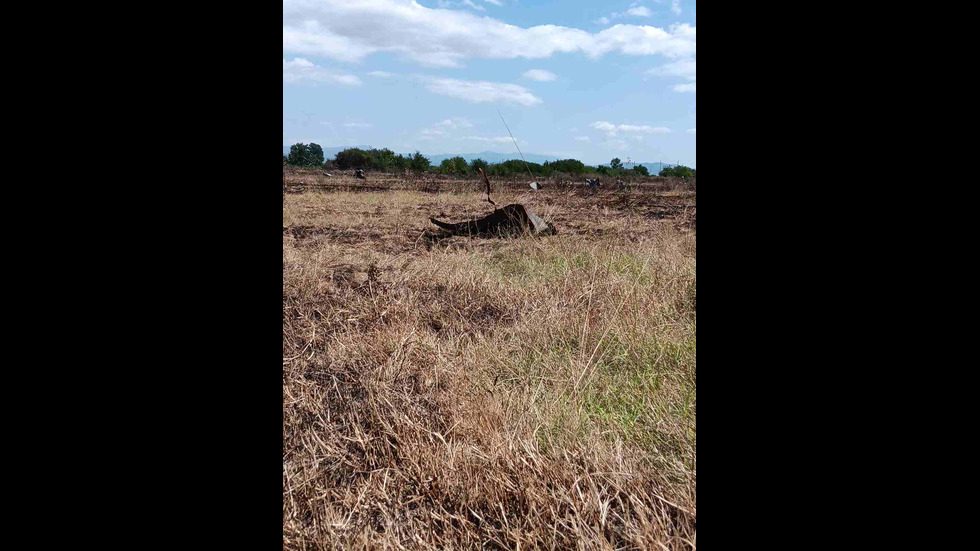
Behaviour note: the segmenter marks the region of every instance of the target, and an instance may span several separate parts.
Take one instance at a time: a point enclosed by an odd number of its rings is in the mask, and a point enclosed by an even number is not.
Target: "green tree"
[[[359,149],[353,148],[344,150],[338,153],[335,160],[337,167],[342,170],[357,169],[362,169],[371,166],[371,157],[369,153]]]
[[[310,155],[309,146],[303,143],[299,143],[291,146],[288,158],[288,164],[295,166],[308,166],[309,164]]]
[[[309,166],[322,166],[324,163],[324,152],[321,146],[312,142],[308,147],[309,159]]]
[[[429,169],[431,165],[430,160],[424,156],[418,151],[416,151],[409,161],[409,166],[412,171],[417,174],[421,174]]]
[[[559,160],[553,163],[545,162],[544,167],[546,173],[550,173],[555,172],[567,174],[585,174],[588,170],[586,166],[580,161],[573,159],[566,160]]]
[[[452,175],[464,175],[468,170],[468,165],[464,158],[456,156],[452,158],[443,160],[440,167],[443,174]]]
[[[613,170],[618,171],[623,169],[623,165],[621,159],[617,158],[613,158],[610,163],[610,166]]]
[[[487,161],[478,158],[473,160],[470,164],[470,168],[474,173],[478,173],[479,169],[483,169],[485,173],[488,171],[489,165]]]
[[[370,158],[370,165],[372,169],[384,172],[389,172],[395,164],[395,155],[390,149],[374,149],[369,152]]]
[[[634,173],[639,176],[650,176],[649,171],[646,166],[642,165],[636,165],[633,170]]]

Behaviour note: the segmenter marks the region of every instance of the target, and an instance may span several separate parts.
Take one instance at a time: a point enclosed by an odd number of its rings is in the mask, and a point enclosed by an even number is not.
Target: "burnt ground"
[[[396,178],[387,178],[364,182],[345,177],[334,178],[328,184],[298,185],[289,187],[292,217],[283,230],[284,238],[294,239],[300,246],[328,241],[337,244],[369,247],[380,252],[396,253],[439,246],[464,247],[481,246],[481,239],[448,236],[428,222],[430,217],[450,222],[480,218],[492,212],[494,208],[479,191],[479,183],[474,181],[417,182]],[[605,189],[596,191],[574,184],[551,185],[536,193],[516,183],[496,184],[492,197],[498,208],[511,203],[521,203],[554,224],[562,234],[596,237],[614,235],[625,241],[639,241],[665,224],[681,232],[696,232],[696,191],[661,191],[661,186],[639,184],[627,191]]]

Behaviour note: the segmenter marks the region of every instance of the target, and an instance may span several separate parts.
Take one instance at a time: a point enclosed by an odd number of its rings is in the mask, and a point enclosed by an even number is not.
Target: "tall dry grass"
[[[664,222],[608,219],[609,233],[506,241],[466,239],[429,243],[411,238],[427,224],[416,204],[436,202],[430,207],[457,212],[468,201],[478,204],[478,197],[401,193],[290,196],[284,209],[284,226],[330,227],[332,231],[299,237],[283,232],[283,549],[333,548],[454,549],[473,548],[696,549],[696,236]],[[356,233],[369,221],[371,234]]]

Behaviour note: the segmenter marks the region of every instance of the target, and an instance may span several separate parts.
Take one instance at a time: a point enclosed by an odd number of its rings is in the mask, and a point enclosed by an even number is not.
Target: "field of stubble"
[[[492,210],[476,181],[421,185],[400,179],[372,179],[365,183],[341,177],[291,188],[283,208],[283,549],[390,549],[696,549],[696,192],[640,185],[630,192],[591,192],[578,185],[552,186],[538,193],[517,184],[495,186],[493,199],[499,206],[521,202],[559,227],[559,236],[508,240],[442,236],[427,220],[431,216],[454,222],[483,216]]]

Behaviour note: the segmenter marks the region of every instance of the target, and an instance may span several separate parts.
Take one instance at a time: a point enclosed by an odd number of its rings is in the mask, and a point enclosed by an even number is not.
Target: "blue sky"
[[[283,0],[283,145],[314,142],[326,147],[365,145],[389,148],[400,153],[418,150],[430,154],[516,151],[496,111],[501,111],[524,152],[579,159],[591,164],[606,163],[614,157],[642,162],[677,162],[696,167],[696,0],[589,1],[490,0]]]

